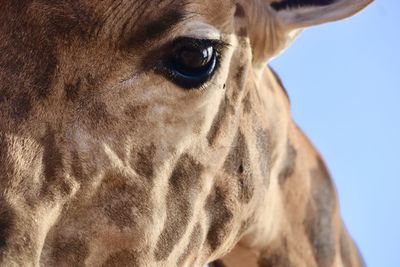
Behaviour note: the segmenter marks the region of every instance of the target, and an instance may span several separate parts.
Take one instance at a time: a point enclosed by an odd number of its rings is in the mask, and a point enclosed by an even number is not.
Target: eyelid
[[[219,53],[221,53],[225,48],[230,46],[230,44],[218,39],[203,39],[190,37],[182,36],[183,37],[179,37],[172,41],[171,45],[172,47],[179,46],[179,44],[191,44],[191,45],[200,47],[204,48],[210,46],[211,46]]]
[[[185,22],[184,28],[181,32],[180,36],[184,36],[195,39],[204,39],[217,40],[221,39],[221,33],[218,29],[211,25],[202,21],[196,20],[190,20]]]

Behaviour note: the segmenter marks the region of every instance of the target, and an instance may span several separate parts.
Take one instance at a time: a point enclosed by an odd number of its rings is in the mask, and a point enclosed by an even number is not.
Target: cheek
[[[149,74],[134,77],[103,92],[96,97],[96,102],[103,104],[97,106],[102,108],[95,108],[97,114],[102,110],[101,114],[107,114],[107,116],[96,116],[96,122],[92,127],[97,130],[92,134],[99,135],[99,129],[108,139],[116,141],[129,139],[138,145],[155,142],[177,148],[182,142],[188,145],[192,142],[206,136],[214,117],[218,110],[219,104],[225,93],[223,82],[227,75],[227,70],[221,70],[214,84],[200,90],[184,90],[169,82],[159,75]],[[89,120],[95,117],[89,115]],[[216,84],[220,84],[219,88]]]
[[[203,137],[206,136],[208,125],[212,120],[212,116],[209,114],[213,114],[215,107],[218,107],[217,101],[212,100],[208,101],[204,99],[187,99],[173,103],[160,103],[149,107],[145,117],[146,119],[148,129],[144,131],[149,132],[156,137],[172,145],[176,145],[183,142],[190,142]]]

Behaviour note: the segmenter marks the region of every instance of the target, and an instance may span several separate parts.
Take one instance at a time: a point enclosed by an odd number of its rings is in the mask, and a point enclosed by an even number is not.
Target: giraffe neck
[[[210,265],[216,267],[235,267],[244,266],[255,267],[320,266],[326,267],[335,266],[364,266],[358,250],[347,231],[340,217],[338,201],[334,185],[327,169],[320,155],[307,138],[290,119],[286,130],[281,130],[281,143],[277,142],[269,147],[272,151],[271,157],[267,159],[257,158],[258,163],[265,164],[266,160],[270,164],[268,184],[265,194],[265,198],[258,204],[259,208],[254,208],[258,217],[250,217],[254,225],[246,231],[239,242],[229,254]],[[284,89],[278,78],[267,70],[267,75],[270,85],[278,86],[280,91]],[[259,155],[261,150],[257,149]]]

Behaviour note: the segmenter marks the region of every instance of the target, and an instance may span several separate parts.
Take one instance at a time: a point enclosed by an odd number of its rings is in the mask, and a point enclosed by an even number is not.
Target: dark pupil
[[[211,62],[213,55],[213,47],[203,48],[190,47],[186,47],[179,50],[175,55],[175,61],[180,65],[179,67],[181,70],[191,72],[201,70],[205,67]]]

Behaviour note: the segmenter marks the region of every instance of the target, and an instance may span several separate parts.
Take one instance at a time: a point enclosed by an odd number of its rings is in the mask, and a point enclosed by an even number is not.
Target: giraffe
[[[282,82],[267,63],[286,49],[304,28],[349,17],[370,4],[372,0],[72,0],[59,1],[38,0],[0,1],[0,266],[205,266],[291,267],[363,266],[362,260],[341,219],[335,189],[321,156],[291,118],[289,100]]]

